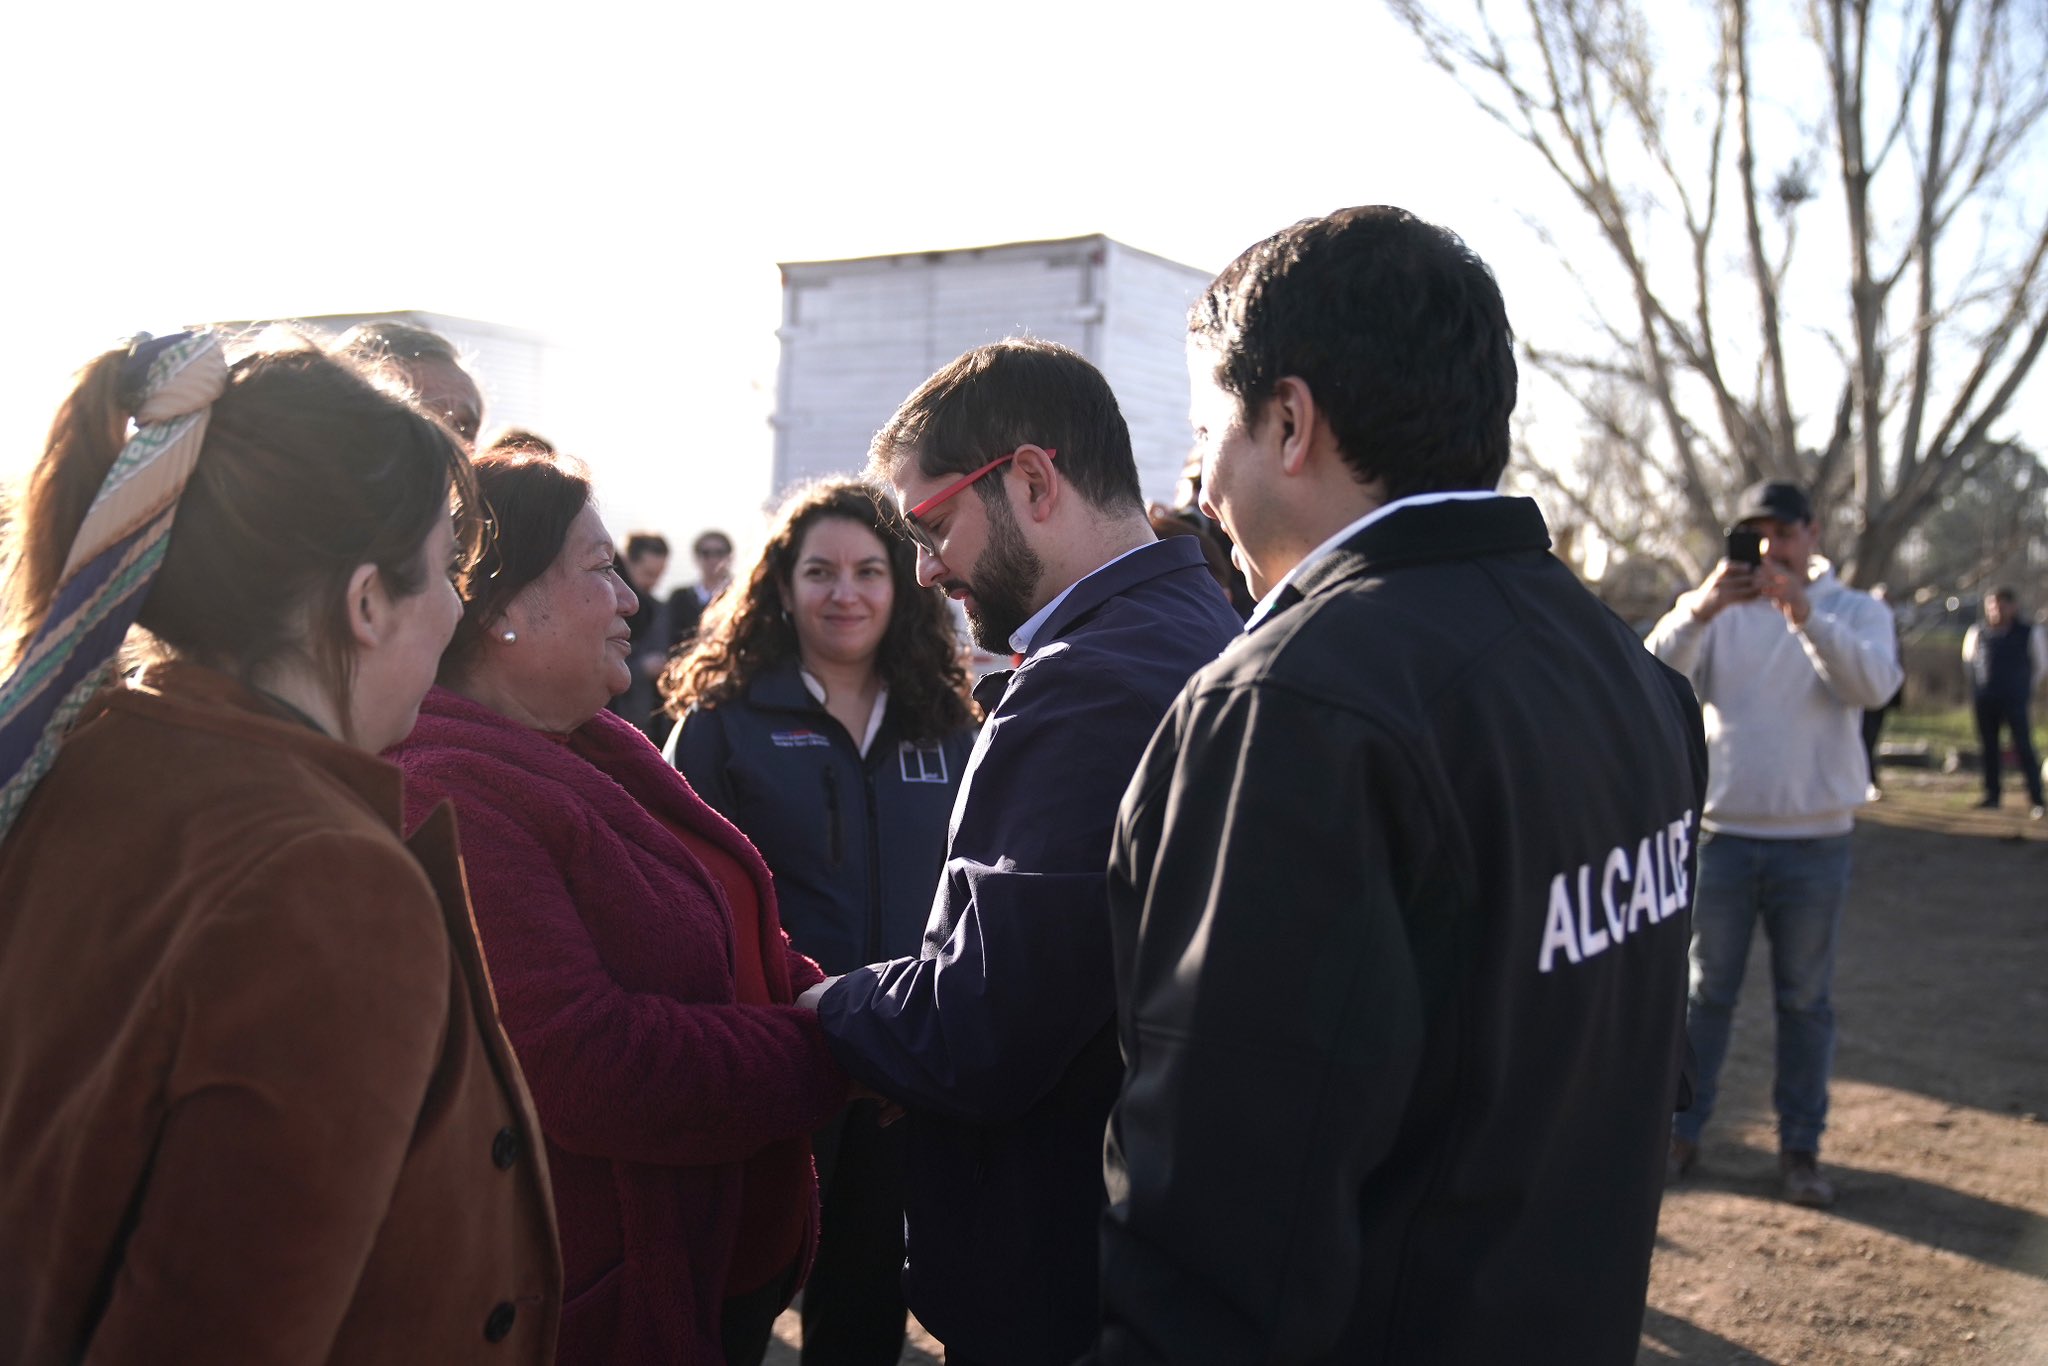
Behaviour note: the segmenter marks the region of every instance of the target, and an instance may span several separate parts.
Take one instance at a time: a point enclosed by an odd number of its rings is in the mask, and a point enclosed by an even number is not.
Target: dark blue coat
[[[917,1316],[954,1354],[999,1366],[1071,1361],[1093,1340],[1097,1319],[1097,1226],[1105,1201],[1100,1168],[1105,1123],[1121,1077],[1104,875],[1118,803],[1158,722],[1189,676],[1239,634],[1240,623],[1189,537],[1151,544],[1080,582],[1042,628],[1019,669],[986,677],[976,693],[993,711],[978,737],[955,815],[943,876],[920,955],[857,970],[824,994],[820,1018],[847,1071],[909,1107],[906,1298]]]
[[[678,726],[669,755],[701,797],[753,840],[774,874],[782,922],[795,945],[833,975],[893,955],[915,954],[932,904],[933,887],[944,856],[948,820],[975,735],[971,726],[924,744],[908,740],[892,707],[867,754],[806,688],[794,660],[752,681],[741,698],[709,709],[693,708]]]

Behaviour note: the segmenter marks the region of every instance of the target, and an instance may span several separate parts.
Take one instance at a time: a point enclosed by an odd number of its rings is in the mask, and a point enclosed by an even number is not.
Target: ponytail
[[[204,440],[211,406],[227,384],[227,369],[218,339],[209,333],[183,333],[158,341],[143,339],[116,369],[105,356],[89,367],[54,427],[51,446],[31,492],[27,570],[36,580],[22,592],[21,612],[34,626],[12,646],[12,670],[0,687],[0,835],[5,831],[54,758],[58,742],[89,698],[108,681],[117,652],[163,564],[178,503]],[[105,451],[121,406],[134,407],[137,430],[108,458]],[[129,389],[139,392],[132,405],[123,402]],[[33,519],[40,510],[49,513],[47,524]]]

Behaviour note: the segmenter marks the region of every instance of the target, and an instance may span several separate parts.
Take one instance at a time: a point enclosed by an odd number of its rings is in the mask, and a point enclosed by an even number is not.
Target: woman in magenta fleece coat
[[[409,824],[452,799],[478,927],[503,1019],[539,1109],[561,1230],[566,1286],[558,1357],[565,1364],[705,1363],[758,1359],[776,1313],[793,1294],[816,1242],[816,1188],[807,1136],[847,1100],[848,1087],[811,1015],[790,1003],[823,974],[781,932],[769,872],[747,839],[700,800],[635,727],[602,709],[627,683],[628,618],[636,599],[614,571],[612,547],[579,469],[560,456],[486,451],[476,469],[496,525],[496,545],[462,584],[466,612],[412,735],[391,754],[407,771]]]

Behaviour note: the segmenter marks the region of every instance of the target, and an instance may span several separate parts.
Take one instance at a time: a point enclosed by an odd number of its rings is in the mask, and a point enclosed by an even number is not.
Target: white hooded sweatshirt
[[[1760,839],[1816,838],[1849,832],[1870,780],[1860,727],[1862,711],[1879,708],[1895,694],[1903,678],[1890,609],[1862,592],[1840,584],[1827,561],[1815,556],[1807,592],[1812,611],[1803,627],[1792,627],[1774,602],[1761,598],[1730,606],[1705,623],[1695,620],[1684,600],[1655,625],[1645,643],[1660,660],[1688,675],[1702,704],[1711,759],[1703,825],[1707,829]]]

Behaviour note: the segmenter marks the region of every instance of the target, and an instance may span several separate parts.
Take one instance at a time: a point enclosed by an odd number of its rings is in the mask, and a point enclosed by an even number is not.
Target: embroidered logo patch
[[[817,731],[806,729],[796,729],[771,732],[771,741],[775,746],[785,748],[814,747],[830,747],[829,737]]]
[[[903,781],[909,783],[929,783],[944,784],[950,781],[944,748],[939,743],[918,743],[906,741],[899,745],[899,759]]]

